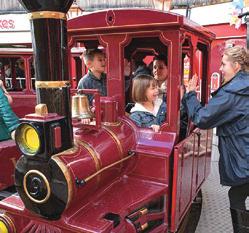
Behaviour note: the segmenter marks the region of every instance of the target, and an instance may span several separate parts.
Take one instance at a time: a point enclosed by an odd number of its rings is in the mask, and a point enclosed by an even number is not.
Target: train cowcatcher
[[[30,15],[35,64],[37,104],[34,113],[26,114],[16,132],[16,142],[22,154],[16,165],[15,172],[15,185],[18,192],[3,198],[0,202],[0,233],[33,233],[38,232],[47,233],[51,232],[62,233],[87,233],[180,232],[194,232],[194,220],[190,217],[195,208],[201,206],[201,187],[210,170],[212,131],[196,128],[189,122],[185,137],[180,139],[180,86],[185,83],[192,74],[197,73],[200,78],[200,90],[198,95],[203,104],[208,102],[210,87],[209,71],[210,57],[210,45],[215,35],[198,25],[179,15],[147,9],[110,9],[91,13],[66,21],[66,14],[74,0],[19,0]],[[125,110],[125,102],[124,57],[136,58],[140,56],[146,61],[156,54],[166,54],[169,73],[167,81],[167,117],[158,134],[149,129],[137,127],[129,118]],[[97,90],[82,90],[71,98],[68,66],[69,58],[67,50],[79,45],[89,48],[98,47],[105,51],[107,60],[107,97],[102,97]],[[94,120],[88,125],[81,123],[82,113],[80,109],[85,94],[94,94],[95,113]],[[73,103],[73,116],[71,110],[71,99]],[[185,64],[187,56],[189,63]]]

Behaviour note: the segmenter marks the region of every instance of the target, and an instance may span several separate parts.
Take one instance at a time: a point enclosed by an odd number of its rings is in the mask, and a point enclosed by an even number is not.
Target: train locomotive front
[[[184,53],[195,58],[190,52],[198,48],[206,56],[212,36],[205,31],[197,31],[195,36],[189,28],[194,25],[184,21],[182,16],[148,10],[131,10],[102,11],[74,19],[70,23],[70,31],[67,35],[66,14],[74,0],[57,1],[53,0],[21,0],[22,4],[29,13],[31,21],[35,62],[37,99],[37,105],[34,113],[25,116],[16,132],[16,142],[22,154],[16,165],[15,176],[15,184],[19,195],[13,195],[0,201],[0,231],[6,233],[58,232],[65,233],[95,233],[175,232],[179,231],[189,209],[209,171],[212,132],[196,129],[182,141],[179,140],[179,95],[172,90],[179,90],[182,57]],[[159,50],[164,50],[169,58],[169,72],[173,81],[168,81],[167,104],[168,111],[167,121],[162,127],[162,132],[156,133],[149,129],[137,127],[126,115],[124,109],[124,84],[122,78],[124,49],[130,55],[146,50],[153,54]],[[85,43],[86,47],[96,45],[96,34],[102,46],[106,46],[109,61],[108,72],[110,77],[107,81],[108,97],[100,97],[98,90],[81,90],[83,94],[93,94],[95,105],[95,122],[89,125],[83,124],[79,119],[83,116],[71,114],[71,99],[74,104],[82,99],[83,95],[70,96],[70,84],[68,71],[67,36],[72,47],[74,43]],[[125,20],[131,12],[141,16],[149,16],[144,18],[138,17],[138,25],[142,28],[138,34],[133,24],[127,26]],[[143,41],[142,35],[150,39],[155,45],[155,49],[148,49],[149,43]],[[201,60],[203,64],[202,74],[208,73],[204,55]],[[203,75],[203,85],[208,86],[207,76]],[[192,41],[194,46],[186,46],[186,41]],[[98,19],[93,29],[93,18]],[[82,22],[92,27],[81,27]],[[205,91],[203,95],[206,102],[208,95]],[[129,33],[135,37],[129,39]],[[163,31],[164,26],[168,31],[167,33]],[[142,46],[137,51],[135,46]],[[153,22],[149,24],[151,17]]]

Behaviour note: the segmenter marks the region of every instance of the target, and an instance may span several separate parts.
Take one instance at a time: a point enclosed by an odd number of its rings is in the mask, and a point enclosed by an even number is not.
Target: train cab
[[[197,74],[199,78],[199,88],[198,95],[200,100],[203,104],[207,103],[210,91],[209,74],[210,44],[214,36],[203,28],[178,15],[164,13],[156,11],[140,10],[108,10],[103,12],[93,13],[85,16],[83,21],[81,17],[70,20],[68,24],[68,29],[69,47],[80,46],[89,49],[96,47],[103,49],[106,54],[107,70],[106,68],[108,86],[107,95],[109,99],[118,102],[118,109],[119,115],[123,116],[126,109],[127,101],[132,102],[131,96],[126,92],[125,58],[131,62],[131,79],[137,68],[135,64],[142,61],[150,70],[152,76],[153,74],[151,65],[155,56],[162,54],[167,60],[168,76],[166,82],[167,91],[166,93],[167,107],[166,120],[162,126],[160,134],[153,133],[150,129],[141,128],[131,125],[136,129],[137,135],[141,136],[139,146],[143,146],[144,150],[149,151],[154,137],[159,137],[164,134],[169,134],[174,135],[173,143],[174,145],[174,164],[170,164],[173,171],[172,176],[173,177],[172,190],[176,195],[173,197],[181,196],[178,200],[173,198],[172,215],[172,229],[177,228],[179,223],[190,203],[189,201],[194,198],[198,192],[202,183],[209,172],[209,165],[211,153],[211,145],[212,131],[197,129],[189,122],[185,125],[186,129],[181,136],[181,113],[181,100],[180,87],[187,85],[189,80],[193,74]],[[150,167],[150,163],[147,159],[147,155],[141,154],[139,157],[139,163],[146,169],[141,173],[148,177],[157,177]],[[96,25],[92,25],[93,20],[97,18]],[[135,169],[134,174],[139,174],[142,170],[136,171]],[[132,19],[131,15],[137,16]],[[132,79],[129,84],[132,85]]]
[[[68,21],[68,32],[65,36],[65,13],[69,7],[67,2],[60,8],[55,4],[41,5],[42,9],[47,12],[49,6],[55,10],[63,9],[61,14],[46,13],[45,18],[34,10],[35,5],[31,6],[23,1],[24,6],[30,13],[34,30],[33,35],[35,45],[37,102],[35,113],[25,115],[16,133],[16,142],[23,156],[18,160],[15,171],[15,183],[18,194],[3,199],[0,203],[0,225],[10,232],[32,232],[36,231],[72,233],[85,232],[119,233],[152,232],[195,232],[185,228],[193,225],[183,224],[191,209],[192,203],[200,193],[201,187],[210,170],[212,131],[197,129],[187,118],[184,133],[181,135],[181,91],[193,74],[198,74],[200,87],[198,95],[203,105],[208,102],[210,86],[209,70],[210,58],[210,45],[215,36],[203,28],[179,15],[147,9],[139,9],[105,10],[82,15]],[[136,64],[143,64],[153,76],[151,67],[154,57],[163,54],[169,72],[165,81],[166,91],[165,99],[167,108],[165,120],[158,133],[149,128],[139,127],[129,118],[129,105],[133,103],[130,93],[137,68]],[[107,95],[102,97],[97,89],[83,89],[70,97],[70,83],[74,89],[81,77],[87,70],[81,58],[72,58],[69,52],[76,48],[84,50],[97,48],[105,53],[106,59]],[[84,104],[85,93],[93,95],[94,113],[91,124],[82,123],[83,113],[90,108]],[[66,65],[68,61],[73,62],[76,78],[70,82]],[[50,29],[53,24],[55,34],[51,36]],[[35,30],[36,27],[43,31],[42,35]],[[68,43],[68,54],[65,50],[67,37]],[[128,72],[126,68],[127,60],[130,64]],[[42,44],[48,37],[47,44]]]

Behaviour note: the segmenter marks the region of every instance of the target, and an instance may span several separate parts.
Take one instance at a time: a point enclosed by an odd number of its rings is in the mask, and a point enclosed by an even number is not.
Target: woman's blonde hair
[[[145,102],[148,100],[146,96],[146,92],[147,88],[149,88],[152,82],[152,85],[157,86],[157,82],[152,76],[148,75],[142,75],[144,74],[136,76],[133,80],[132,93],[132,98],[134,102],[141,103]]]
[[[249,54],[247,50],[242,46],[236,45],[238,46],[230,47],[232,48],[228,48],[224,51],[224,55],[227,55],[229,60],[234,63],[237,62],[241,65],[241,70],[244,71],[249,72]]]

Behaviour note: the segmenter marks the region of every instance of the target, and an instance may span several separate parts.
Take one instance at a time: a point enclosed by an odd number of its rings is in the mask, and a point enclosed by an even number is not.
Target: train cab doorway
[[[180,108],[181,110],[181,114],[185,115],[185,121],[186,123],[184,135],[178,144],[174,147],[173,190],[172,188],[173,193],[182,196],[177,201],[173,200],[171,201],[175,204],[172,207],[172,217],[175,221],[172,222],[171,228],[173,232],[180,226],[174,223],[181,222],[181,221],[186,211],[189,207],[189,202],[197,192],[201,196],[200,188],[210,170],[212,134],[212,130],[202,130],[194,126],[188,117],[186,111],[181,104]],[[182,47],[182,60],[181,65],[182,69],[181,76],[181,84],[183,88],[181,91],[181,98],[184,93],[189,81],[195,73],[198,77],[199,84],[197,92],[197,96],[203,106],[206,104],[208,100],[210,91],[208,83],[208,73],[209,75],[208,64],[209,60],[208,45],[201,41],[193,40],[193,37],[187,37],[183,40]]]

